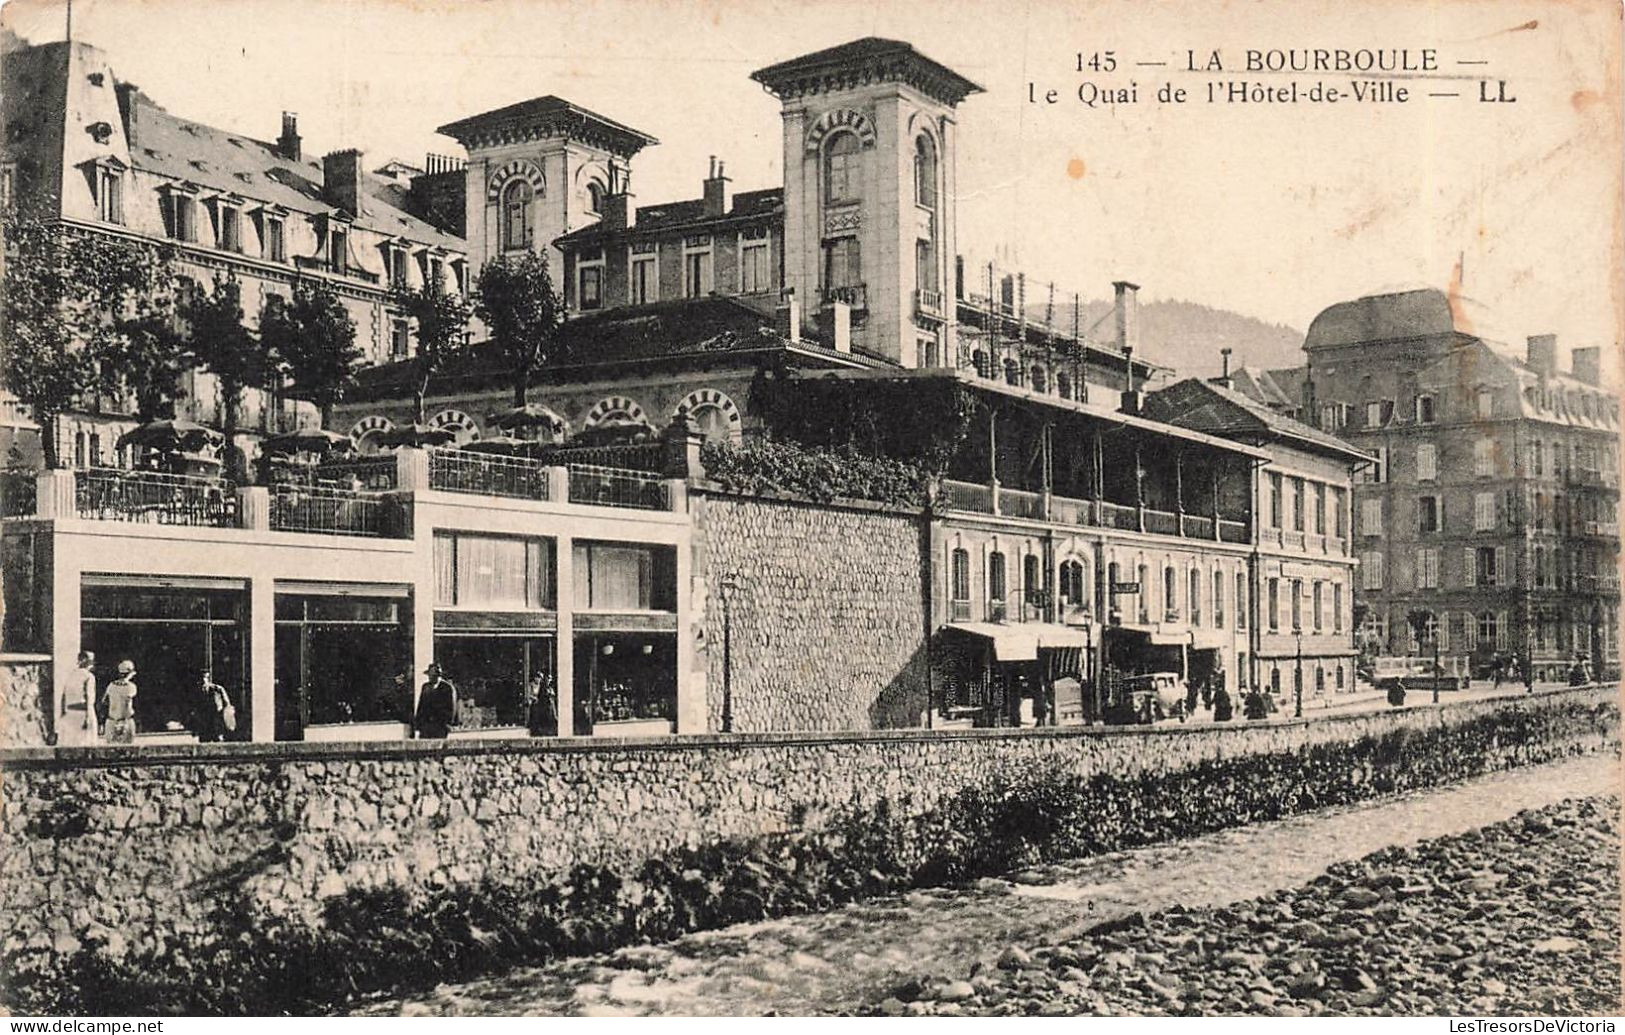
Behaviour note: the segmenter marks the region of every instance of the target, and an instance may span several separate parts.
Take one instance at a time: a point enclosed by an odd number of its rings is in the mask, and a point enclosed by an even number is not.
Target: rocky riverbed
[[[1474,831],[1380,851],[1331,868],[1305,886],[1218,908],[1175,908],[1114,919],[1075,937],[1007,946],[990,967],[980,963],[965,975],[925,974],[907,980],[862,1012],[885,1015],[1528,1015],[1582,1015],[1620,1010],[1619,798],[1597,797],[1565,801]]]

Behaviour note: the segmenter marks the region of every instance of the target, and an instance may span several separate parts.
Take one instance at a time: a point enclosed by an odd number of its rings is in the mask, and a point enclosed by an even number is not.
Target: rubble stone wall
[[[623,874],[677,851],[783,835],[790,845],[828,837],[854,816],[868,816],[874,840],[898,840],[882,853],[915,880],[942,846],[917,832],[934,824],[952,831],[1002,829],[1041,842],[1033,823],[992,815],[993,829],[960,823],[970,794],[981,823],[1011,799],[999,787],[1057,788],[1071,801],[1081,780],[1111,778],[1106,794],[1131,824],[1140,813],[1172,816],[1134,838],[1155,839],[1262,818],[1257,799],[1209,799],[1197,815],[1183,816],[1189,790],[1164,799],[1180,782],[1228,786],[1251,770],[1276,793],[1311,796],[1282,807],[1283,813],[1617,745],[1618,703],[1613,689],[1585,689],[1301,721],[1199,725],[1144,730],[1112,728],[677,737],[669,740],[190,745],[169,747],[16,748],[0,751],[0,900],[8,903],[0,955],[13,978],[80,951],[159,958],[176,945],[207,943],[224,917],[274,916],[319,926],[324,902],[384,888],[418,896],[474,887],[548,888],[562,885],[575,866],[604,867]]]
[[[871,730],[919,726],[927,704],[921,515],[862,503],[814,504],[788,499],[698,491],[693,494],[695,571],[705,573],[702,632],[696,656],[704,659],[709,730],[722,730],[726,687],[732,732]],[[733,575],[725,616],[720,580]]]
[[[51,705],[49,660],[30,655],[0,657],[0,747],[45,746],[50,732],[48,716]]]

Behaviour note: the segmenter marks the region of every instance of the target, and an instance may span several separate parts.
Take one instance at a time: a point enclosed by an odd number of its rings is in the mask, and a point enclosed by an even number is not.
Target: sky
[[[462,151],[434,126],[532,96],[554,93],[660,138],[633,162],[638,205],[698,197],[710,154],[725,160],[736,191],[781,184],[778,103],[747,77],[757,67],[869,34],[901,39],[985,87],[959,106],[958,239],[968,262],[1027,272],[1030,286],[1055,281],[1062,296],[1109,297],[1113,279],[1140,283],[1143,298],[1191,300],[1304,330],[1323,307],[1364,294],[1429,285],[1486,303],[1503,340],[1555,331],[1562,346],[1604,345],[1615,385],[1625,317],[1622,293],[1620,6],[1607,0],[1360,0],[1128,2],[1124,0],[877,0],[812,4],[767,0],[75,0],[72,34],[109,52],[115,73],[179,115],[271,140],[284,110],[297,111],[307,154],[361,146],[372,163]],[[1206,104],[1208,82],[1351,87],[1351,74],[1245,71],[1247,50],[1314,49],[1434,51],[1435,71],[1374,80],[1412,93],[1409,103]],[[0,24],[34,43],[64,36],[62,0],[12,0],[0,8]],[[1137,83],[1136,103],[1082,105],[1080,84],[1118,91]],[[1223,73],[1187,72],[1187,50],[1203,65],[1217,48]],[[1077,71],[1077,61],[1110,51],[1118,67]],[[1186,104],[1157,103],[1161,85],[1187,89]],[[1031,103],[1053,88],[1058,103]]]

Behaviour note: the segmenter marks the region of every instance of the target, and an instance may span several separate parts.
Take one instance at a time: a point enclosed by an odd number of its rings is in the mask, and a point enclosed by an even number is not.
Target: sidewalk
[[[1303,718],[1309,718],[1383,710],[1389,708],[1385,692],[1362,682],[1357,689],[1346,693],[1303,698]],[[1527,692],[1522,683],[1504,683],[1498,688],[1489,680],[1474,680],[1466,690],[1442,690],[1439,695],[1440,704],[1446,704],[1459,701],[1521,696]],[[1294,701],[1289,691],[1276,697],[1278,708],[1266,721],[1280,721],[1293,719]],[[1406,706],[1428,705],[1432,703],[1431,690],[1407,691]],[[1559,682],[1535,682],[1533,692],[1545,692],[1567,688],[1567,684]],[[1211,711],[1199,708],[1188,722],[1211,722]],[[1242,704],[1238,699],[1235,703],[1235,722],[1249,721],[1243,717]],[[1177,723],[1177,718],[1162,721]]]

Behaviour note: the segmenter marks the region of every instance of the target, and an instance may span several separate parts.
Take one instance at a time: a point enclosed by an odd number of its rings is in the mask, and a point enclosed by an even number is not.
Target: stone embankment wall
[[[693,493],[695,571],[705,573],[702,646],[710,730],[723,730],[724,688],[728,688],[731,729],[735,732],[870,730],[920,726],[926,708],[925,627],[921,515],[858,502],[815,504],[795,500],[698,490]],[[731,575],[735,586],[727,591],[728,673],[724,672],[724,611],[720,581]]]
[[[121,980],[157,969],[173,974],[164,996],[203,996],[220,973],[234,981],[221,1000],[187,1001],[196,1009],[278,1010],[413,973],[432,982],[487,958],[492,925],[513,925],[504,937],[522,956],[564,951],[801,909],[908,885],[952,880],[1041,858],[1110,850],[1617,745],[1618,705],[1614,689],[1589,689],[1303,721],[1162,728],[704,736],[640,742],[412,742],[384,745],[202,745],[171,748],[13,749],[0,752],[4,799],[0,838],[0,895],[7,917],[0,953],[11,1008],[83,1007],[88,972]],[[325,973],[325,951],[341,976],[330,989],[310,975]],[[142,1006],[134,993],[91,1004]],[[260,974],[295,960],[291,978]],[[345,916],[348,935],[329,935]]]
[[[46,746],[49,729],[46,712],[50,706],[50,663],[47,657],[28,655],[0,656],[0,747]]]

